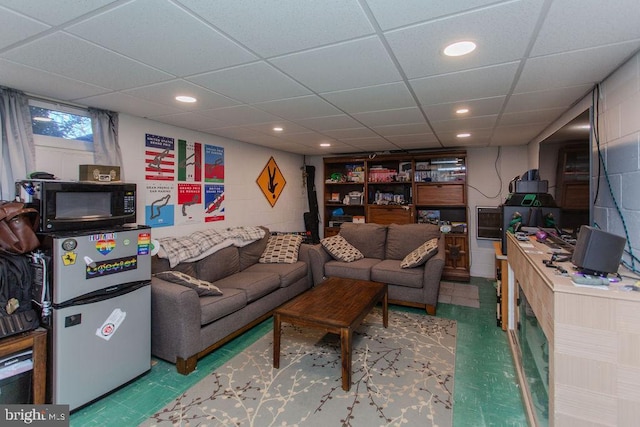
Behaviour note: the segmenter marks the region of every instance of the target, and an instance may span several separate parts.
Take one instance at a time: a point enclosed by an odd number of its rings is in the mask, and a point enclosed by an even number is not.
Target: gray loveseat
[[[332,276],[382,282],[388,284],[389,303],[424,308],[428,314],[435,315],[438,299],[441,275],[445,262],[445,244],[438,226],[430,224],[394,224],[390,225],[343,223],[338,234],[363,254],[364,258],[350,262],[346,262],[334,259],[322,245],[314,245],[309,253],[314,284],[320,283],[327,277]],[[411,268],[401,268],[401,262],[407,255],[432,238],[438,238],[438,251],[422,265]]]
[[[264,238],[243,247],[229,246],[194,262],[182,262],[171,269],[168,260],[153,256],[152,274],[173,270],[210,282],[222,291],[222,295],[212,296],[200,296],[195,289],[152,276],[151,291],[152,338],[152,355],[176,364],[177,371],[186,375],[196,368],[197,360],[269,317],[275,308],[311,287],[312,283],[309,265],[309,251],[311,245],[304,244],[300,246],[297,263],[258,263],[268,243],[270,234],[267,229]]]

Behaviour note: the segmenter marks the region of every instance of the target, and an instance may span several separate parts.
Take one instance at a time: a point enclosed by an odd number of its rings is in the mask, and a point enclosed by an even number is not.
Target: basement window
[[[85,151],[93,151],[93,139],[92,122],[87,110],[33,100],[29,101],[32,124],[32,128],[36,145],[44,145],[60,147]]]

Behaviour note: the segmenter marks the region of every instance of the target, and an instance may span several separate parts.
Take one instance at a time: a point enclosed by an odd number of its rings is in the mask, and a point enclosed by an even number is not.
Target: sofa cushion
[[[346,263],[341,261],[331,260],[326,263],[325,262],[324,271],[326,277],[338,277],[363,280],[371,280],[371,268],[381,261],[379,259],[369,258],[364,258],[350,263]]]
[[[365,258],[370,258],[385,259],[385,243],[387,231],[387,226],[371,223],[342,223],[339,234],[345,238],[348,242],[359,250],[363,254]]]
[[[169,259],[159,258],[156,254],[150,259],[152,260],[151,269],[151,273],[153,274],[170,270],[179,271],[189,275],[193,277],[198,277],[196,271],[196,262],[184,262],[177,265],[173,268],[170,267]]]
[[[438,238],[433,238],[424,243],[410,253],[402,260],[401,264],[401,268],[413,268],[419,266],[423,264],[430,258],[435,255],[438,251]]]
[[[201,316],[201,325],[205,325],[232,313],[246,306],[247,302],[246,294],[243,290],[235,289],[226,289],[222,296],[206,296],[200,298]]]
[[[246,272],[267,273],[273,273],[279,275],[280,279],[280,287],[283,288],[290,286],[306,276],[308,272],[307,262],[297,261],[296,263],[290,264],[255,264],[249,267],[245,270]]]
[[[356,260],[364,258],[364,255],[356,248],[348,242],[345,238],[338,234],[333,236],[321,239],[321,244],[334,259],[345,262],[352,262]]]
[[[239,271],[239,260],[238,249],[232,246],[221,249],[201,260],[196,262],[196,277],[214,283],[220,279],[236,273]]]
[[[178,271],[169,271],[155,273],[153,276],[163,280],[182,285],[196,290],[199,296],[209,296],[222,295],[222,293],[218,287],[209,282],[199,279]]]
[[[303,237],[299,235],[287,234],[282,235],[271,235],[265,249],[259,260],[259,263],[286,263],[290,264],[298,261],[298,252],[303,240]]]
[[[241,271],[257,263],[258,262],[266,247],[270,237],[269,229],[263,226],[259,227],[265,230],[265,234],[263,238],[254,242],[253,242],[248,245],[238,248],[239,256],[239,270]]]
[[[272,273],[243,271],[216,281],[214,284],[220,288],[225,293],[228,288],[243,290],[246,294],[248,304],[275,290],[280,287],[280,278],[278,274]]]
[[[441,233],[438,226],[434,224],[392,224],[388,226],[385,257],[380,257],[384,259],[402,260],[410,253],[425,242],[433,238],[439,238]]]
[[[414,288],[423,288],[424,265],[415,268],[405,269],[401,268],[399,260],[384,260],[371,267],[371,280],[389,284],[409,287]]]

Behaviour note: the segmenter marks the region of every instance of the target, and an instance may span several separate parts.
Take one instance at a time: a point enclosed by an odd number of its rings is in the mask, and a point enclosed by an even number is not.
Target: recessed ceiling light
[[[465,114],[469,112],[469,109],[467,108],[461,108],[456,110],[456,114]]]
[[[320,146],[323,147],[329,147],[332,145],[329,143],[321,143]]]
[[[283,128],[281,127],[275,127],[274,126],[273,131],[278,132],[282,132],[283,130]]]
[[[193,103],[197,101],[197,99],[193,97],[189,96],[176,96],[175,99],[180,102],[189,103]]]
[[[459,138],[467,138],[471,136],[471,134],[469,133],[462,133],[455,135]]]
[[[40,116],[35,116],[37,117],[33,117],[34,122],[35,121],[44,122],[50,122],[54,120],[48,117]]]
[[[448,56],[460,56],[468,54],[475,50],[476,46],[475,42],[469,41],[460,41],[462,42],[457,42],[449,45],[444,49],[443,53]]]

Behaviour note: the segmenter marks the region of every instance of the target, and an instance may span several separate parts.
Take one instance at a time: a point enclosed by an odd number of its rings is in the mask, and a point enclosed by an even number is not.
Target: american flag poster
[[[149,134],[145,134],[145,180],[152,180],[173,181],[175,177],[175,171],[174,138],[167,137]]]

